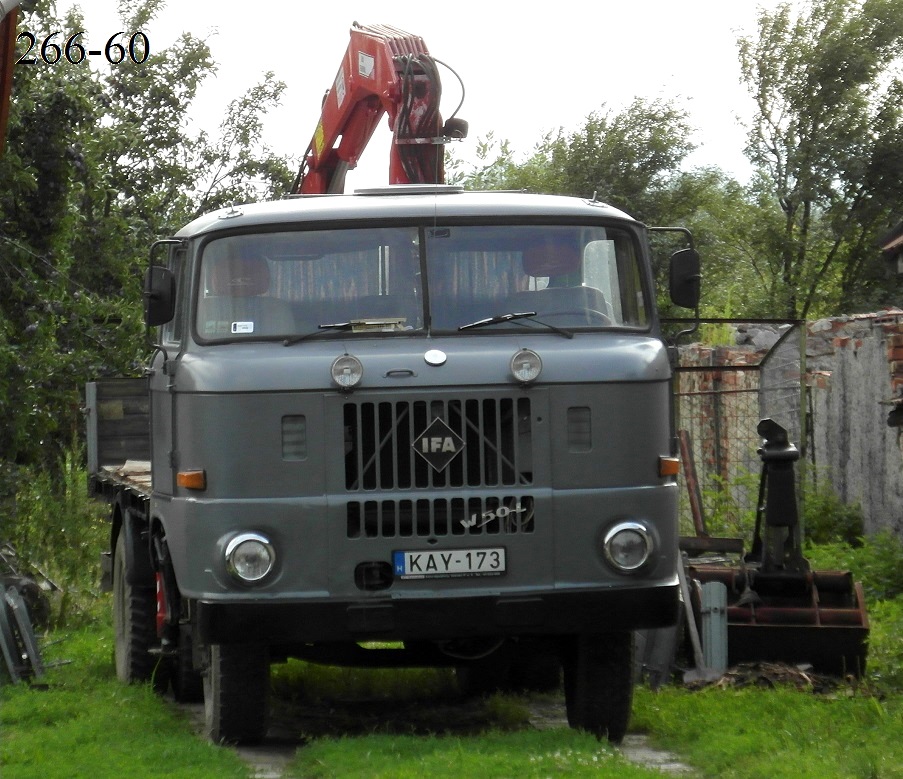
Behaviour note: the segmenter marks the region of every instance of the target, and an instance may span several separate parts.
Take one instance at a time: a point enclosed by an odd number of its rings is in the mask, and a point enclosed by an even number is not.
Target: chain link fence
[[[714,347],[697,344],[681,348],[676,377],[675,416],[682,451],[680,531],[682,535],[708,534],[749,539],[754,525],[761,466],[757,451],[761,441],[756,429],[759,420],[770,417],[787,429],[790,441],[804,449],[803,377],[805,372],[804,327],[802,322],[706,320],[708,324],[733,325],[732,332],[751,343]]]

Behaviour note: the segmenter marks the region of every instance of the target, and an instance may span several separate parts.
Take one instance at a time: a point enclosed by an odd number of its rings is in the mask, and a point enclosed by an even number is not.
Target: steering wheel
[[[595,309],[590,309],[573,309],[569,310],[565,309],[546,312],[537,312],[535,318],[540,321],[546,317],[563,316],[567,315],[592,318],[605,325],[610,325],[611,321],[610,317],[604,313]]]

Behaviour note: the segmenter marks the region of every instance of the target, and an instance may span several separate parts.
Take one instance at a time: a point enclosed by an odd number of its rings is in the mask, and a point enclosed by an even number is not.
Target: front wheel
[[[629,630],[597,634],[583,634],[566,639],[562,652],[566,708],[569,725],[573,728],[587,731],[600,738],[607,737],[612,744],[620,743],[626,733],[631,711],[633,686],[633,639]]]
[[[236,644],[232,645],[214,645],[209,648],[209,662],[203,678],[203,691],[205,711],[205,731],[213,743],[256,743],[264,738],[268,725],[269,703],[269,655],[266,646]]]

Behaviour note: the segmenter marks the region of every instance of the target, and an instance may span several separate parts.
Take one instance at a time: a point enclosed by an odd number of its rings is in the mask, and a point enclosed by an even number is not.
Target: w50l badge
[[[466,518],[460,519],[460,524],[465,528],[481,528],[498,521],[499,530],[509,533],[518,532],[532,532],[532,524],[534,515],[533,506],[533,501],[532,497],[518,498],[504,498],[499,505],[481,512],[473,512]]]

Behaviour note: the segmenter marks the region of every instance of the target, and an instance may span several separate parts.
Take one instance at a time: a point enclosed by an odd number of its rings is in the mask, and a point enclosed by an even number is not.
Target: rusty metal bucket
[[[758,661],[809,664],[819,673],[860,676],[865,670],[868,644],[869,624],[861,583],[854,582],[850,571],[757,571],[741,563],[737,565],[691,563],[688,569],[690,579],[701,583],[720,582],[727,587],[728,657],[730,664]],[[698,612],[699,606],[694,602],[694,610]]]
[[[802,552],[801,532],[796,501],[794,466],[800,454],[787,437],[786,429],[769,419],[762,420],[756,429],[765,441],[759,451],[763,467],[752,552],[744,556],[740,539],[717,539],[706,536],[703,522],[697,523],[697,537],[681,539],[681,550],[701,556],[688,562],[688,579],[699,583],[720,582],[727,588],[727,634],[729,664],[760,661],[796,664],[807,663],[820,673],[859,676],[865,671],[868,644],[869,622],[861,583],[854,582],[850,571],[812,571]],[[699,596],[692,594],[694,613],[700,614]]]

